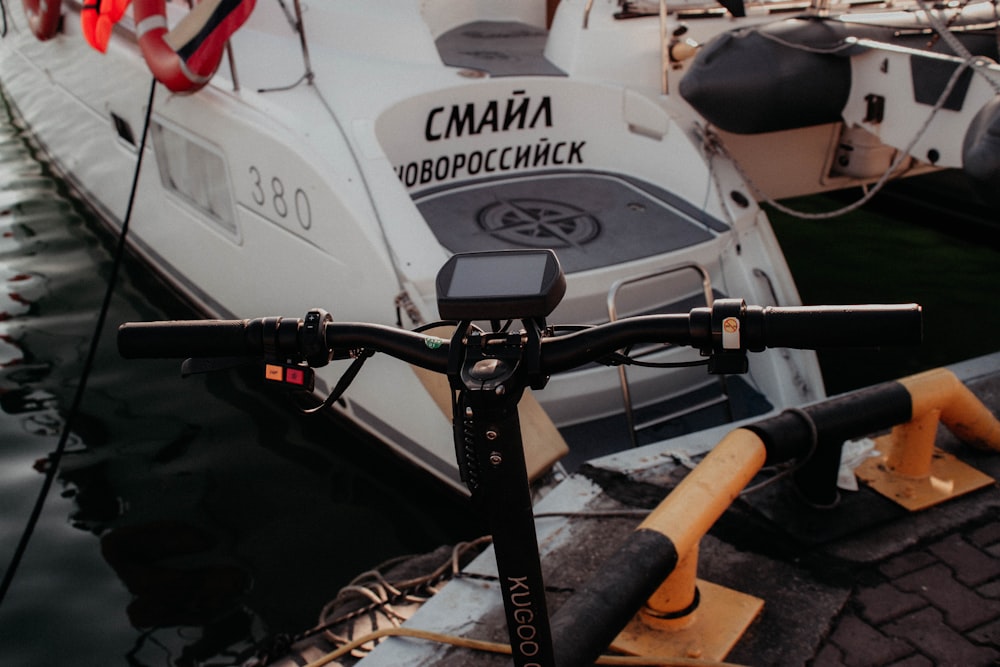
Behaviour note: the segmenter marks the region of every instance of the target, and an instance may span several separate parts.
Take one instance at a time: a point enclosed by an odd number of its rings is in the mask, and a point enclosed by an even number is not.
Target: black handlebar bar
[[[775,347],[818,349],[833,347],[871,347],[919,344],[921,337],[921,308],[918,304],[785,307],[748,306],[735,299],[718,299],[712,307],[696,308],[688,314],[649,315],[623,319],[567,334],[542,338],[540,366],[543,373],[552,374],[578,367],[630,345],[642,343],[666,343],[691,346],[705,351],[726,349],[758,351]],[[302,319],[277,317],[246,320],[171,321],[123,324],[118,331],[118,349],[125,358],[170,358],[259,356],[269,351],[286,356],[305,355],[313,342],[306,342]],[[446,372],[449,354],[449,342],[414,332],[377,324],[324,322],[318,335],[329,350],[343,352],[363,348],[383,352],[407,362],[435,371]]]
[[[710,373],[746,372],[746,351],[761,351],[769,347],[815,348],[916,344],[921,338],[921,308],[915,304],[880,306],[832,306],[787,308],[748,306],[738,299],[719,299],[710,307],[694,309],[687,314],[652,315],[624,319],[562,335],[541,335],[541,318],[525,320],[526,333],[500,332],[486,336],[469,335],[452,359],[452,342],[380,324],[334,323],[327,312],[311,309],[304,319],[276,317],[241,321],[184,321],[123,324],[118,331],[118,347],[124,357],[260,357],[280,363],[323,365],[333,357],[358,357],[323,405],[340,395],[370,351],[380,351],[426,369],[448,374],[456,393],[454,442],[460,471],[475,500],[489,519],[515,665],[556,664],[542,584],[543,580],[516,407],[525,386],[541,388],[550,375],[605,358],[615,352],[639,343],[668,343],[698,348],[707,356]],[[474,374],[485,360],[496,362],[508,359],[517,362],[484,364],[482,374]],[[530,638],[521,634],[524,627],[531,628]],[[523,625],[526,610],[532,625]]]

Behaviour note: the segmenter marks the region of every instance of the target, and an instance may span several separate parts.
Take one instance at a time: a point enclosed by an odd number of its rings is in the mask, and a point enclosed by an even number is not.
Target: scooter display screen
[[[468,320],[505,319],[546,317],[558,304],[565,292],[565,279],[555,253],[550,250],[507,250],[456,254],[447,261],[437,276],[437,293],[439,313],[443,319]]]

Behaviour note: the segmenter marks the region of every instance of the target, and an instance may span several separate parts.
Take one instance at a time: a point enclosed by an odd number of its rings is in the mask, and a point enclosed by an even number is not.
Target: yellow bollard
[[[959,439],[974,446],[1000,451],[1000,422],[991,412],[952,372],[945,369],[935,369],[899,380],[901,384],[910,392],[913,404],[912,412],[915,417],[934,409],[941,410],[941,420],[952,433]]]
[[[919,416],[915,416],[911,421],[893,428],[887,442],[886,468],[900,476],[918,479],[927,477],[931,473],[937,429],[941,412],[939,409],[932,409]]]
[[[763,608],[764,600],[696,578],[699,541],[760,470],[767,458],[765,445],[758,435],[746,429],[736,429],[725,436],[638,527],[636,531],[655,531],[668,537],[680,556],[674,570],[647,601],[646,605],[621,632],[612,644],[613,649],[632,655],[664,655],[722,661]]]
[[[943,423],[958,439],[975,446],[1000,451],[1000,422],[990,411],[952,372],[945,369],[935,369],[904,378],[898,382],[911,394],[911,421],[893,428],[890,434],[876,439],[877,446],[882,455],[867,461],[856,470],[856,475],[875,490],[911,511],[923,509],[992,484],[993,479],[934,446],[939,422]]]
[[[768,454],[761,438],[750,430],[739,428],[727,434],[639,526],[638,530],[648,529],[657,531],[669,537],[679,554],[687,554],[725,511],[764,465]]]
[[[674,570],[648,600],[645,606],[640,612],[642,619],[646,624],[661,630],[678,630],[692,625],[696,619],[700,600],[696,579],[698,556],[698,545],[682,556]]]

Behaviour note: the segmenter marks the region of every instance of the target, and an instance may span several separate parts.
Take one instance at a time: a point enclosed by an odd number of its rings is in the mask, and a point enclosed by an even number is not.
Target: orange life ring
[[[22,0],[30,29],[40,41],[44,41],[50,39],[58,32],[61,13],[61,0]]]
[[[198,4],[168,33],[165,0],[134,0],[134,16],[139,43],[144,59],[156,79],[173,92],[194,92],[206,85],[219,67],[227,40],[248,18],[255,6],[255,0],[204,0]]]
[[[124,14],[131,0],[86,0],[81,9],[81,28],[86,41],[94,48],[102,53],[106,52],[107,47],[114,24],[118,22]]]

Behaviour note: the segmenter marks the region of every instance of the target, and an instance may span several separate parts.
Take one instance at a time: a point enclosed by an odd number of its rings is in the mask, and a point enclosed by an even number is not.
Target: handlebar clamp
[[[716,299],[711,307],[693,309],[690,314],[690,326],[693,340],[710,341],[709,345],[700,348],[701,355],[709,357],[708,372],[714,374],[742,374],[748,372],[747,340],[744,334],[747,312],[746,303],[741,299]]]

